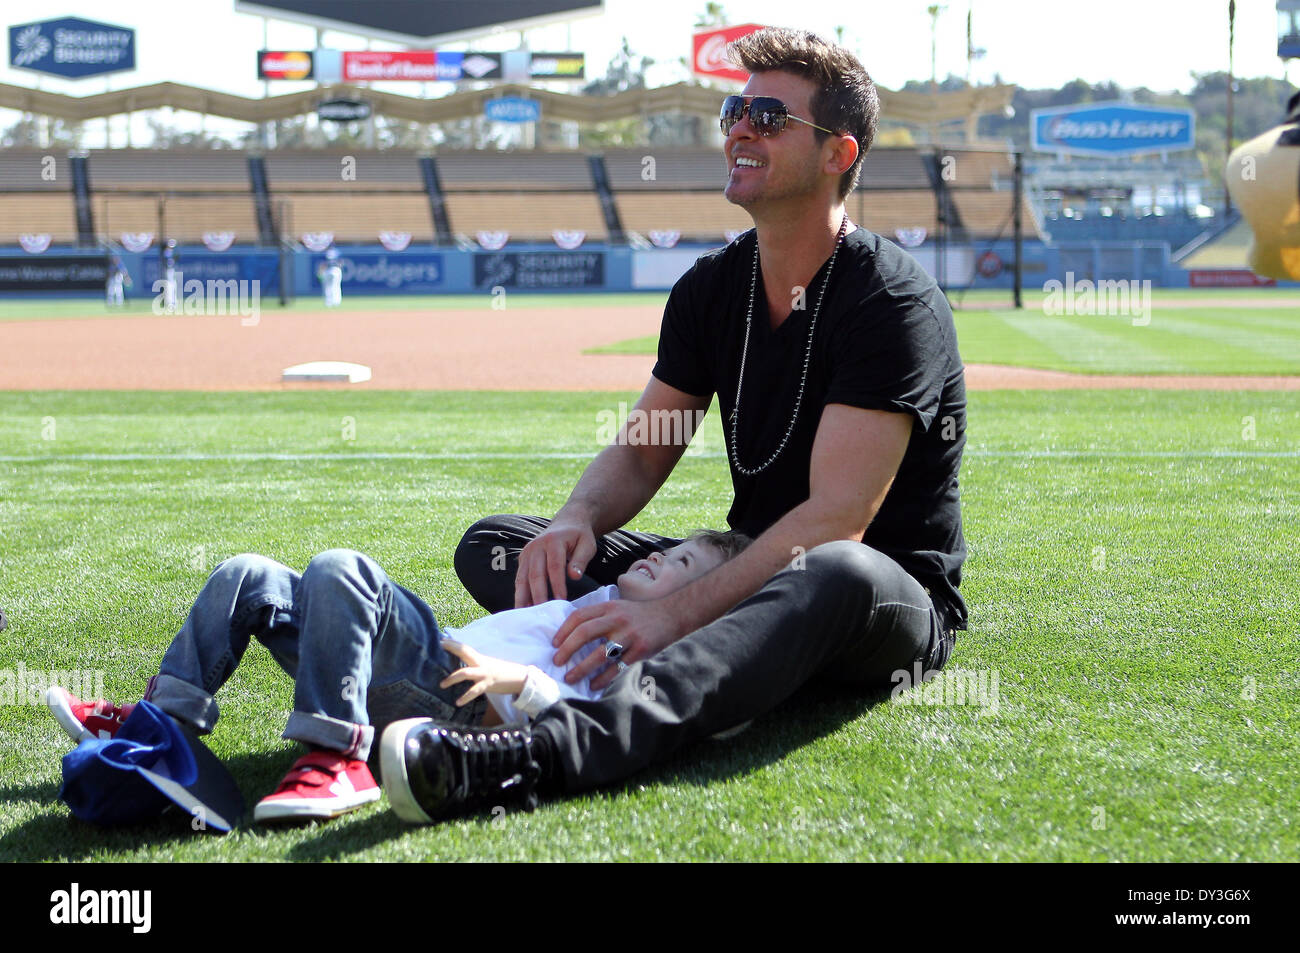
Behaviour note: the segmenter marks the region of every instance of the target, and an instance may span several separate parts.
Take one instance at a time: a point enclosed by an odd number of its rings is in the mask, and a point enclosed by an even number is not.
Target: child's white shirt
[[[580,648],[562,667],[552,661],[556,650],[552,643],[555,633],[571,613],[581,608],[619,598],[618,586],[608,584],[573,601],[553,600],[538,605],[504,611],[476,620],[459,630],[447,630],[448,636],[473,648],[483,654],[529,667],[528,677],[518,699],[500,694],[488,694],[488,701],[504,722],[512,722],[533,717],[550,704],[563,699],[596,699],[603,691],[591,689],[589,678],[572,685],[564,682],[564,675],[592,652],[605,650],[606,640],[596,639]]]

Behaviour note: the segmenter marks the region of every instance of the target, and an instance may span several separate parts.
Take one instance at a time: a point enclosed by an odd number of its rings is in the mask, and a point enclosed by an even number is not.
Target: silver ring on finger
[[[623,645],[619,643],[610,641],[607,645],[605,651],[605,655],[608,660],[615,661],[621,658],[625,650]]]

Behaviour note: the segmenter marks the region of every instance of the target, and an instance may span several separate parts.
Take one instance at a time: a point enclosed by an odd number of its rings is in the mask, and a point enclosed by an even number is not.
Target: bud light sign
[[[71,17],[18,25],[9,27],[9,62],[12,67],[73,79],[135,69],[135,31],[105,23]]]
[[[519,97],[503,97],[486,101],[484,105],[486,119],[490,120],[519,123],[526,122],[537,122],[541,116],[540,102]]]
[[[1032,146],[1035,151],[1073,154],[1119,156],[1187,149],[1193,148],[1195,140],[1195,120],[1192,110],[1138,105],[1120,102],[1107,102],[1031,111]]]

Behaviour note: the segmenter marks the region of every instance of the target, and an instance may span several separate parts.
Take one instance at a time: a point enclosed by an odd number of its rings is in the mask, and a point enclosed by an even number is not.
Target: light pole
[[[1228,64],[1226,118],[1226,156],[1230,157],[1233,150],[1234,128],[1233,100],[1234,72],[1234,51],[1235,17],[1236,5],[1235,0],[1229,0],[1228,9],[1229,26],[1228,39]],[[1225,180],[1224,205],[1225,220],[1231,211],[1231,197]]]

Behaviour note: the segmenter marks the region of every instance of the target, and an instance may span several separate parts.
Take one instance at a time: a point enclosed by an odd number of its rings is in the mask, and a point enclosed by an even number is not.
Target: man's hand
[[[553,598],[564,599],[567,595],[566,575],[575,580],[581,577],[597,548],[594,532],[590,526],[574,521],[562,521],[557,517],[546,530],[530,541],[520,553],[515,583],[515,608],[540,604]]]
[[[443,639],[442,646],[466,663],[467,667],[458,668],[439,684],[444,689],[461,682],[471,682],[470,687],[455,701],[458,708],[487,693],[511,695],[516,698],[522,690],[527,676],[527,670],[525,666],[481,654],[471,647],[449,639]]]
[[[648,601],[636,601],[620,599],[585,607],[570,614],[553,638],[553,645],[559,647],[553,661],[563,666],[580,647],[601,637],[624,647],[620,661],[630,664],[651,657],[684,635],[667,599]],[[604,652],[596,651],[591,653],[565,676],[566,683],[573,684],[591,676],[604,667],[605,671],[591,681],[591,688],[598,690],[608,687],[620,670],[608,661]]]

